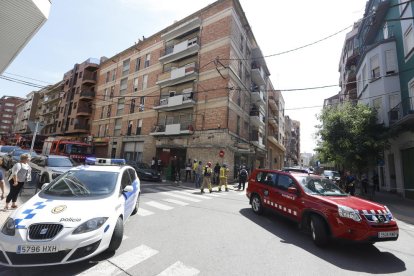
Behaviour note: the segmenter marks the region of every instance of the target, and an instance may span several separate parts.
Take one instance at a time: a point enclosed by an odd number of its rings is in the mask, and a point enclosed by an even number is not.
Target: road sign
[[[37,133],[38,133],[43,129],[45,125],[43,123],[31,121],[28,121],[28,126],[33,133],[35,132],[36,128],[36,123],[37,125]]]

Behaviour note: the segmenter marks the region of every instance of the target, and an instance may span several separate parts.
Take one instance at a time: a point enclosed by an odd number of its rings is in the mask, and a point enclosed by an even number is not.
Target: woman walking
[[[8,180],[10,185],[10,191],[6,198],[6,204],[5,209],[9,209],[10,202],[12,202],[11,208],[14,209],[18,207],[16,203],[18,195],[23,186],[25,182],[31,180],[31,168],[28,163],[30,156],[29,154],[22,154],[20,157],[20,162],[18,162],[13,166],[11,175]]]

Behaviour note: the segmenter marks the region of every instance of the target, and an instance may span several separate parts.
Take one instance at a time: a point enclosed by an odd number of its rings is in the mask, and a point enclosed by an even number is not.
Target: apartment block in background
[[[9,138],[8,137],[12,135],[13,131],[13,125],[14,123],[17,106],[22,103],[25,102],[25,99],[17,97],[11,96],[2,96],[0,99],[0,132],[1,140],[5,141]]]
[[[62,97],[59,96],[58,114],[54,115],[57,121],[56,130],[54,134],[76,137],[80,139],[87,137],[90,133],[92,111],[93,109],[92,105],[95,94],[95,86],[97,82],[97,71],[101,60],[90,58],[82,63],[74,65],[73,69],[64,74],[63,82]],[[57,99],[52,97],[50,101],[48,98],[49,108],[53,109],[56,106],[53,102]],[[60,86],[55,89],[58,90],[50,92],[54,95],[60,90]]]
[[[57,128],[59,105],[61,101],[61,96],[63,96],[63,86],[64,82],[61,81],[53,85],[50,85],[45,88],[41,90],[43,97],[39,104],[39,115],[38,113],[39,120],[44,126],[42,130],[41,129],[41,134],[47,136],[52,136],[56,134]]]
[[[18,105],[16,109],[16,116],[14,120],[14,124],[13,133],[18,134],[30,134],[31,132],[29,125],[29,121],[33,122],[36,121],[36,118],[39,100],[41,95],[42,94],[36,91],[32,91],[26,95],[26,97],[23,102]]]
[[[164,166],[168,165],[174,156],[178,157],[181,167],[189,159],[194,159],[228,164],[232,174],[240,164],[245,164],[251,168],[268,165],[266,146],[269,142],[266,136],[268,103],[267,88],[271,87],[269,77],[270,73],[240,4],[238,0],[219,0],[149,37],[142,40],[102,63],[99,70],[92,133],[97,156],[123,157],[129,160],[149,163],[153,156],[161,159]]]

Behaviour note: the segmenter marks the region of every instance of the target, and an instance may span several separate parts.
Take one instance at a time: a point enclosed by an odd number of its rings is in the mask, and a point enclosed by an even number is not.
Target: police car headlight
[[[348,218],[358,222],[361,221],[361,218],[357,211],[349,207],[345,206],[338,205],[338,213],[340,217]]]
[[[76,228],[73,232],[73,234],[80,234],[88,232],[95,230],[99,228],[105,223],[108,218],[109,217],[99,217],[87,221],[82,224]]]
[[[13,236],[15,235],[15,223],[14,219],[10,218],[8,218],[2,228],[1,232],[6,235]]]

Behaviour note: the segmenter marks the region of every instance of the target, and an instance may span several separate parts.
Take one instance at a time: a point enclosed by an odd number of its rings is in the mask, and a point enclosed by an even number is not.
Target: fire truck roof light
[[[125,159],[117,159],[101,158],[87,157],[85,161],[85,164],[90,165],[98,165],[102,166],[115,165],[125,165],[126,163]]]

